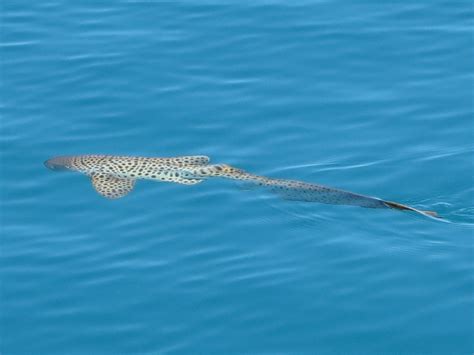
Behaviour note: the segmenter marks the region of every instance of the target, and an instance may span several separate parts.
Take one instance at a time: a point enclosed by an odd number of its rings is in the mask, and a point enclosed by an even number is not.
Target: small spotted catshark
[[[171,182],[188,185],[198,184],[206,179],[218,177],[236,180],[242,180],[268,189],[285,199],[329,204],[352,205],[368,208],[387,208],[417,212],[427,216],[438,217],[436,213],[431,211],[423,211],[401,204],[320,185],[298,181],[271,178],[252,174],[225,164],[209,164],[208,156],[188,156],[165,158],[156,158],[100,155],[84,155],[80,156],[61,156],[50,159],[45,162],[45,166],[53,170],[68,170],[80,172],[89,176],[96,191],[101,195],[110,199],[120,198],[128,194],[133,188],[137,179]]]

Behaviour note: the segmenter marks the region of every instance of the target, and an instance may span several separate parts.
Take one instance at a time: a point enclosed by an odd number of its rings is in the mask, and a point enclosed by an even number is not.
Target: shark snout
[[[69,158],[67,157],[55,157],[50,159],[49,159],[44,162],[44,165],[51,170],[60,171],[70,170],[71,168],[69,165]]]

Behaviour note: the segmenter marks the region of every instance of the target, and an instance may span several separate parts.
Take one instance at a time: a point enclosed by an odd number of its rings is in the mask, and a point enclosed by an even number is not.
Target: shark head
[[[54,171],[73,171],[83,173],[89,175],[100,170],[104,165],[99,163],[103,156],[93,155],[84,155],[82,156],[60,156],[54,157],[44,162],[44,165],[48,168]]]
[[[46,160],[44,163],[45,166],[50,169],[56,171],[74,171],[78,170],[73,166],[73,161],[72,157],[64,156],[59,156]]]

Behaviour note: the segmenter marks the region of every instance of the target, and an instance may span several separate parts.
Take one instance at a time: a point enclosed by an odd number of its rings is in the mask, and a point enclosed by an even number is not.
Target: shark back
[[[79,156],[60,156],[50,159],[45,162],[45,166],[53,170],[68,170],[77,171],[86,174],[98,173],[98,172],[126,177],[146,176],[146,172],[150,176],[154,171],[168,169],[172,170],[177,168],[203,166],[209,164],[209,158],[206,156],[188,156],[168,158],[131,157],[125,156],[95,155],[83,155]]]

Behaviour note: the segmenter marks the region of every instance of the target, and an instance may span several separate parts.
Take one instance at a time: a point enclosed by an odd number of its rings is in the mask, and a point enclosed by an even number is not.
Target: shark
[[[54,157],[44,162],[46,167],[55,171],[74,171],[87,175],[98,194],[109,199],[116,199],[124,197],[132,191],[137,180],[147,180],[176,183],[186,185],[195,185],[212,178],[222,178],[247,182],[254,186],[265,188],[284,199],[289,200],[339,205],[350,205],[368,208],[383,209],[390,209],[414,212],[425,216],[440,218],[436,212],[420,210],[407,205],[347,191],[327,186],[295,180],[280,179],[253,174],[241,169],[225,164],[210,164],[210,158],[203,155],[171,157],[145,157],[102,155],[78,155],[76,156],[60,156]]]

